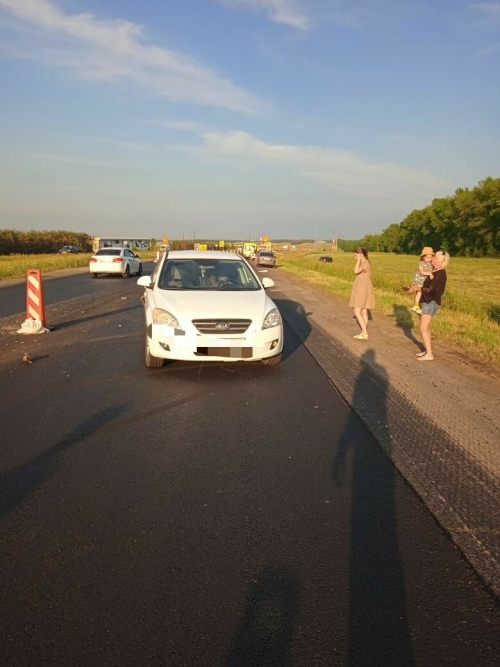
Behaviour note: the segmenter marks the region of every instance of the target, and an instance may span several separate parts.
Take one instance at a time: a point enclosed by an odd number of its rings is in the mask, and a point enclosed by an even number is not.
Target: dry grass
[[[71,268],[88,266],[89,260],[91,253],[69,254],[55,253],[57,254],[33,255],[20,255],[0,256],[0,280],[10,279],[24,277],[28,269],[38,269],[44,272],[48,272]],[[151,251],[140,251],[137,253],[142,258],[146,260],[154,257],[155,253]]]
[[[441,310],[433,323],[433,333],[437,339],[451,344],[483,360],[500,363],[500,288],[498,277],[500,270],[500,259],[491,259],[452,258],[448,270],[448,283]],[[372,275],[377,304],[376,312],[393,319],[401,326],[411,326],[418,330],[418,317],[411,314],[412,297],[401,290],[402,285],[410,284],[418,262],[418,257],[377,253],[371,253]],[[354,260],[352,253],[331,253],[328,245],[315,252],[308,252],[306,247],[299,247],[295,253],[279,254],[279,262],[282,267],[306,281],[347,300],[352,289]],[[323,264],[318,261],[320,254],[332,254],[333,264]]]

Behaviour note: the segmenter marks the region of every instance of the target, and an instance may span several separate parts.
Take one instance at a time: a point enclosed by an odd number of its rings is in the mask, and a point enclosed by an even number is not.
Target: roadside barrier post
[[[46,326],[41,273],[39,269],[29,269],[27,272],[27,283],[26,306],[26,319],[32,319],[40,321],[44,327]]]

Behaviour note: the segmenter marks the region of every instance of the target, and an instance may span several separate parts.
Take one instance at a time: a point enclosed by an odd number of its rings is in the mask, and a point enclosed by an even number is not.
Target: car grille
[[[202,319],[198,320],[193,320],[194,325],[200,333],[205,334],[240,334],[246,332],[251,323],[251,320],[245,319]],[[223,326],[216,326],[218,325],[229,325],[229,329]]]

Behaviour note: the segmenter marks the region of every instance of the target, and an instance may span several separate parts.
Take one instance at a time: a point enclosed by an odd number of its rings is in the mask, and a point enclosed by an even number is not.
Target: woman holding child
[[[422,313],[420,316],[420,330],[425,348],[425,352],[416,353],[418,361],[431,361],[434,359],[431,342],[430,326],[433,318],[437,313],[441,305],[441,299],[445,290],[447,279],[446,269],[448,265],[450,257],[449,253],[443,250],[439,250],[435,254],[431,261],[433,269],[432,276],[427,276],[421,288],[421,295],[420,306]]]

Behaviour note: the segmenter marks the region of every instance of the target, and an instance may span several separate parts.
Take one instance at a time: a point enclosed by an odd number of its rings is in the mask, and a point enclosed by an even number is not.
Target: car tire
[[[281,363],[283,354],[281,352],[280,354],[273,357],[266,358],[261,360],[262,363],[268,366],[276,366],[280,364]]]
[[[93,279],[97,278],[97,276],[98,274],[94,272],[93,273],[92,271],[91,276]]]
[[[164,363],[164,359],[156,357],[151,354],[149,349],[148,338],[147,332],[145,332],[145,364],[147,368],[158,368],[162,367]]]
[[[137,276],[141,276],[143,271],[142,263],[140,263],[138,269],[136,276],[137,274]]]
[[[130,277],[130,266],[127,264],[126,268],[123,274],[122,275],[125,279]]]

